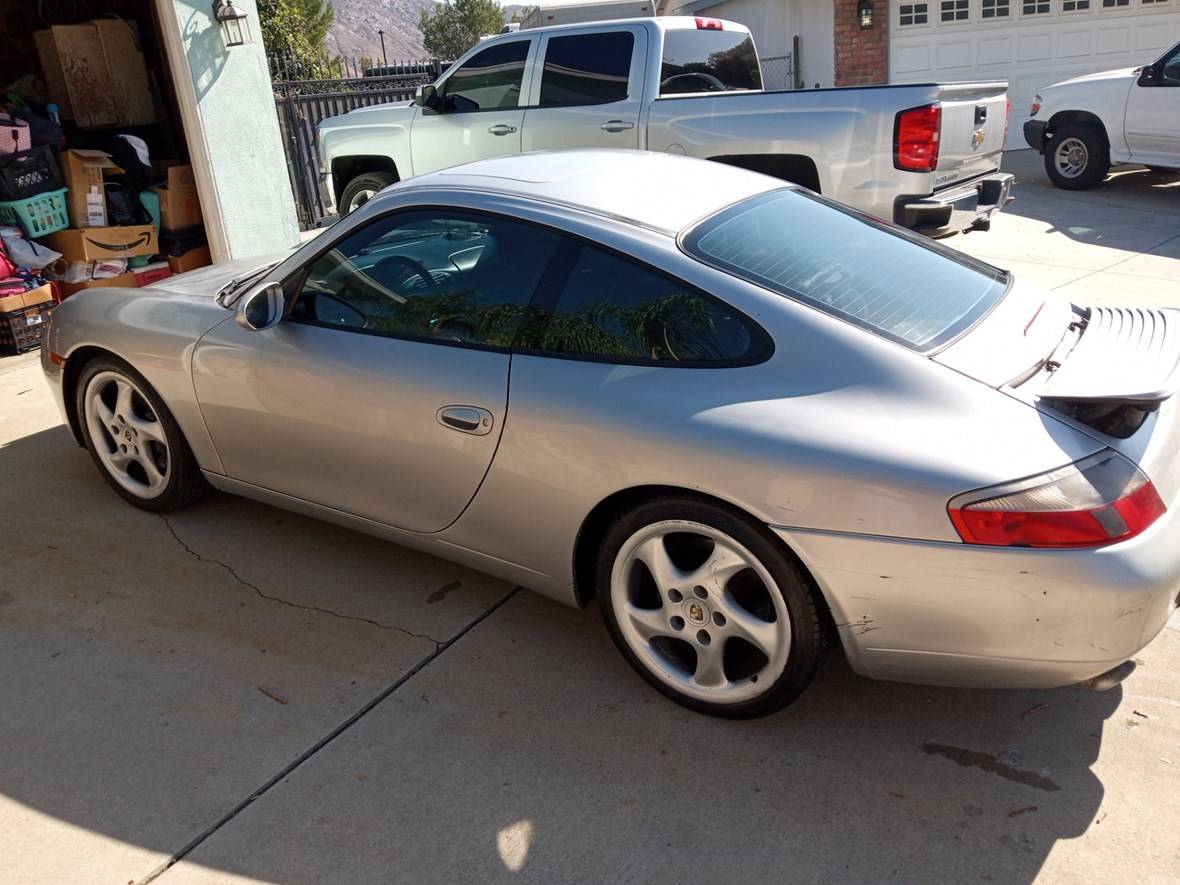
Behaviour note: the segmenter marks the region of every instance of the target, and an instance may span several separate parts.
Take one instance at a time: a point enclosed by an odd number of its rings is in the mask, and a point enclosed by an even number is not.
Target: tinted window
[[[1159,65],[1161,79],[1166,82],[1173,83],[1180,83],[1180,44],[1172,50],[1170,54],[1164,56]]]
[[[620,31],[552,38],[548,41],[541,85],[540,106],[563,106],[597,104],[626,99],[628,92],[628,80],[634,39],[630,32]]]
[[[753,42],[748,33],[719,30],[688,30],[674,29],[665,32],[660,91],[660,95],[762,89],[761,75]]]
[[[765,354],[765,342],[737,312],[679,282],[649,270],[637,264],[589,246],[580,246],[552,311],[526,337],[525,343],[538,349],[595,357],[665,362],[706,363],[752,362]]]
[[[444,85],[444,111],[470,111],[483,109],[516,107],[518,105],[525,64],[530,40],[522,40],[494,45],[478,53],[466,62],[447,79]]]
[[[702,222],[683,239],[686,250],[702,259],[767,288],[803,301],[920,351],[935,348],[963,332],[1005,295],[1007,275],[936,244],[905,235],[842,210],[811,194],[794,190],[778,190],[743,201]]]
[[[507,347],[511,344],[527,304],[559,239],[553,234],[515,222],[463,213],[418,211],[387,216],[344,238],[310,265],[290,316],[294,320],[395,336]]]

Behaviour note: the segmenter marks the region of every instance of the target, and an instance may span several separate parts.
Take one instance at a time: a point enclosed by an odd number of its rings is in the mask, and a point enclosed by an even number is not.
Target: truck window
[[[761,74],[753,41],[748,33],[735,31],[670,29],[665,31],[661,73],[660,95],[667,95],[744,90],[758,90],[762,88]]]
[[[624,100],[628,94],[628,80],[634,42],[633,33],[626,31],[613,31],[604,33],[586,34],[549,38],[541,81],[540,102],[541,107],[588,105]]]
[[[779,189],[746,199],[702,221],[681,238],[685,251],[702,261],[778,293],[803,302],[919,352],[927,352],[949,342],[969,328],[1003,298],[1007,290],[1007,274],[950,249],[865,218],[813,194],[793,189]]]
[[[446,80],[444,86],[444,111],[457,112],[516,107],[518,103],[530,41],[526,39],[493,45],[471,57]]]

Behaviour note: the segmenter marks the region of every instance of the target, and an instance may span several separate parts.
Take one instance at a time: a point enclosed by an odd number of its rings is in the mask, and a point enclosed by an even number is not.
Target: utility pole
[[[379,35],[381,45],[383,62],[383,66],[388,66],[385,46],[384,41],[384,31],[379,29],[378,33]]]

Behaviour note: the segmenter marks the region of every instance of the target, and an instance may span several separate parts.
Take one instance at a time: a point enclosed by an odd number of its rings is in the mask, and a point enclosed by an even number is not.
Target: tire
[[[109,485],[128,502],[149,512],[165,512],[189,504],[205,493],[209,488],[179,427],[165,404],[142,376],[122,360],[112,357],[99,357],[86,364],[81,372],[75,393],[75,403],[85,445],[100,472]]]
[[[1055,130],[1044,155],[1045,169],[1053,184],[1063,189],[1080,190],[1092,188],[1104,180],[1110,168],[1109,150],[1104,132],[1097,125],[1082,123],[1068,123]]]
[[[349,214],[362,206],[373,196],[381,190],[398,180],[396,176],[387,172],[369,172],[355,177],[348,182],[340,196],[338,211],[341,217]]]
[[[596,591],[607,629],[623,656],[647,682],[671,700],[700,713],[737,720],[772,714],[794,701],[810,683],[829,646],[828,620],[817,587],[801,566],[762,528],[739,513],[692,497],[667,496],[645,503],[617,518],[606,531],[596,562]]]

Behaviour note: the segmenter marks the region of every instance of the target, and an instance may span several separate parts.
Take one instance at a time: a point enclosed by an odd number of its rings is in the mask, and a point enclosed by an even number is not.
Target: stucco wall
[[[833,29],[834,25],[834,0],[791,0],[791,19],[794,25],[794,33],[800,35],[801,43],[798,75],[806,88],[835,86]]]
[[[298,227],[254,0],[235,0],[247,12],[253,43],[226,49],[218,26],[212,19],[212,0],[157,0],[160,18],[178,92],[185,129],[215,259],[239,258],[281,250],[298,241]]]

